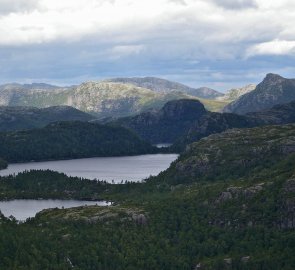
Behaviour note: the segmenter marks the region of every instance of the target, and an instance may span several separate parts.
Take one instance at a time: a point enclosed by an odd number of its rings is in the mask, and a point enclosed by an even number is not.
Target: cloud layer
[[[292,77],[294,72],[295,38],[294,18],[295,4],[292,0],[269,1],[265,0],[113,0],[16,0],[12,1],[0,0],[0,71],[2,75],[1,82],[16,81],[43,81],[62,83],[78,83],[82,80],[95,79],[117,76],[134,76],[155,75],[177,80],[196,86],[207,85],[221,89],[245,83],[260,81],[266,72],[278,72],[283,75]]]

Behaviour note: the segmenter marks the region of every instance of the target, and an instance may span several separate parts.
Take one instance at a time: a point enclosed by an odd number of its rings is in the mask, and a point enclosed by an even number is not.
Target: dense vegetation
[[[34,171],[0,179],[0,193],[12,198],[50,197],[57,198],[81,198],[106,199],[114,201],[116,205],[109,207],[90,206],[67,209],[54,209],[42,211],[37,217],[22,224],[16,224],[14,220],[1,217],[0,234],[0,269],[168,269],[248,269],[275,270],[280,269],[291,270],[295,268],[295,260],[293,255],[295,250],[295,182],[294,178],[295,150],[294,144],[295,125],[288,125],[232,131],[210,137],[194,144],[180,157],[168,171],[150,179],[144,183],[130,183],[123,185],[112,185],[101,182],[83,180],[48,171]],[[187,177],[180,177],[182,166],[186,166]]]
[[[9,162],[22,162],[20,161],[63,159],[79,158],[99,156],[113,156],[132,155],[150,153],[157,151],[150,145],[142,140],[129,130],[119,127],[110,127],[84,122],[58,122],[50,124],[44,128],[13,132],[0,133],[0,156]]]
[[[36,198],[51,199],[68,199],[91,200],[100,200],[100,194],[106,190],[110,185],[102,181],[82,179],[75,177],[69,177],[61,173],[50,171],[33,171],[20,173],[17,175],[12,175],[0,178],[0,200],[23,199],[32,199]]]
[[[56,106],[45,108],[40,109],[32,107],[22,107],[14,106],[10,107],[4,106],[0,106],[0,131],[8,131],[30,129],[34,128],[43,127],[50,123],[58,121],[87,121],[92,120],[95,118],[88,114],[71,107],[67,106]]]

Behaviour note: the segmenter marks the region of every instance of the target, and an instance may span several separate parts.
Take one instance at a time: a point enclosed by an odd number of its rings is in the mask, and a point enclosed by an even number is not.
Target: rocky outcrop
[[[133,222],[138,225],[143,226],[148,225],[148,219],[146,214],[141,210],[137,209],[133,209],[116,206],[110,206],[106,207],[98,206],[79,206],[81,207],[76,207],[64,209],[52,208],[43,210],[36,214],[36,218],[41,221],[45,218],[46,220],[50,220],[73,221],[81,221],[92,224],[99,223],[103,223],[107,224],[110,222]]]
[[[254,195],[263,190],[263,187],[265,183],[261,183],[248,187],[242,188],[244,187],[238,187],[232,186],[227,188],[225,192],[224,190],[215,201],[216,204],[224,203],[225,202],[232,199],[237,199],[241,197],[248,199],[252,198]]]
[[[231,89],[226,92],[225,95],[217,98],[219,100],[227,100],[232,101],[236,100],[243,95],[244,95],[252,91],[256,88],[256,85],[254,84],[250,84],[243,87],[237,88],[235,88]]]

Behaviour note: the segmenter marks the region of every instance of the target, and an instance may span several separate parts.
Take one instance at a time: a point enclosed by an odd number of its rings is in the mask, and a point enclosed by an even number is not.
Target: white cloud
[[[67,76],[74,76],[80,72],[79,68],[86,72],[98,72],[107,68],[110,76],[113,66],[120,67],[120,60],[123,67],[128,62],[135,71],[147,69],[161,69],[160,74],[165,72],[176,73],[187,70],[205,70],[213,79],[220,80],[213,74],[220,74],[224,75],[224,71],[217,69],[229,69],[218,63],[227,63],[233,70],[248,61],[245,55],[253,62],[256,55],[294,55],[295,27],[295,0],[270,1],[266,0],[86,0],[0,0],[0,55],[1,67],[12,74],[22,66],[26,69],[26,65],[22,65],[22,61],[28,63],[32,56],[32,77],[46,67],[46,74],[41,74],[42,78],[58,65],[68,72]],[[89,67],[93,67],[92,71],[87,71]],[[24,70],[20,70],[18,74],[23,74]],[[245,69],[251,69],[249,64]],[[193,75],[197,78],[197,71]],[[39,69],[34,69],[35,64]],[[35,51],[39,51],[37,57]]]
[[[280,40],[277,39],[272,41],[260,43],[255,45],[251,47],[247,50],[246,56],[249,57],[257,55],[282,55],[295,54],[295,39],[294,41]]]

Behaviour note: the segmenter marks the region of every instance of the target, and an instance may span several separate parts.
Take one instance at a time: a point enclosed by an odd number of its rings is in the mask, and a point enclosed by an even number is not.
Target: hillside
[[[2,177],[0,183],[0,197],[6,192],[8,198],[37,198],[43,196],[47,198],[97,198],[110,200],[115,203],[111,207],[84,206],[67,209],[50,209],[44,210],[23,224],[19,224],[0,215],[1,222],[0,231],[0,257],[6,259],[0,261],[0,269],[9,269],[12,264],[24,269],[46,269],[49,258],[51,269],[67,269],[72,267],[83,269],[147,269],[220,270],[233,269],[290,270],[294,268],[295,188],[294,172],[295,152],[295,125],[287,125],[244,129],[237,129],[211,136],[193,144],[167,171],[142,183],[124,184],[113,185],[95,181],[84,181],[55,172],[45,171],[35,171],[23,173],[16,176]],[[17,249],[21,244],[24,249]]]
[[[56,106],[45,108],[24,107],[14,106],[9,107],[5,106],[0,106],[0,131],[4,131],[21,130],[42,127],[52,122],[61,121],[88,121],[94,119],[94,117],[88,114],[71,107],[67,106]]]
[[[152,146],[138,138],[135,134],[121,127],[110,127],[84,122],[58,122],[50,124],[43,128],[24,131],[8,132],[4,132],[0,133],[0,141],[2,142],[0,146],[0,156],[9,162],[14,162],[50,160],[81,158],[100,156],[113,156],[132,155],[149,153],[154,151]]]
[[[227,179],[227,176],[231,178],[249,174],[256,168],[260,166],[260,169],[271,166],[295,152],[295,124],[259,127],[248,129],[233,129],[217,134],[212,135],[190,145],[174,164],[168,171],[168,175],[180,182],[182,178],[191,181],[199,181],[204,177],[209,180],[215,177]]]
[[[226,106],[223,110],[225,112],[230,112],[240,114],[245,114],[249,112],[254,112],[259,111],[273,107],[274,105],[287,103],[295,100],[295,79],[287,79],[275,74],[267,74],[263,81],[257,85],[256,89],[242,96],[236,100]]]
[[[133,78],[113,78],[105,81],[122,83],[127,84],[131,84],[139,87],[143,87],[157,92],[166,93],[164,92],[178,91],[183,92],[196,97],[206,99],[213,99],[223,96],[223,94],[213,89],[207,87],[193,88],[177,82],[170,81],[165,79],[154,77],[135,77]]]

